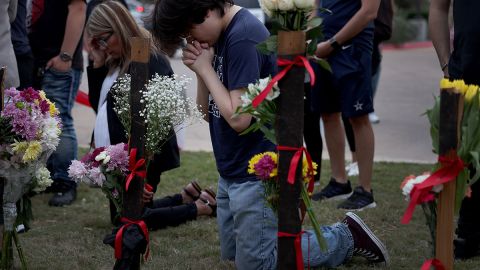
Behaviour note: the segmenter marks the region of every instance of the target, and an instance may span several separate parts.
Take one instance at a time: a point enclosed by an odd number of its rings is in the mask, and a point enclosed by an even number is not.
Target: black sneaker
[[[76,198],[76,190],[75,188],[71,188],[68,190],[63,192],[59,192],[53,195],[53,197],[49,200],[48,204],[51,206],[59,206],[70,205]]]
[[[340,209],[351,210],[356,210],[360,211],[364,209],[371,208],[375,208],[376,206],[373,195],[373,190],[370,192],[365,191],[362,186],[359,186],[354,189],[353,194],[344,201],[338,205],[339,210]]]
[[[387,266],[389,262],[389,257],[388,252],[384,244],[380,241],[363,221],[360,217],[355,214],[351,212],[347,212],[346,216],[342,222],[346,224],[352,235],[354,244],[353,256],[360,256],[366,258],[369,262],[376,263],[385,263]]]
[[[321,200],[329,200],[327,199],[339,200],[347,198],[352,194],[352,190],[351,185],[349,180],[346,184],[339,183],[332,177],[327,185],[320,192],[313,194],[312,199],[316,201]]]

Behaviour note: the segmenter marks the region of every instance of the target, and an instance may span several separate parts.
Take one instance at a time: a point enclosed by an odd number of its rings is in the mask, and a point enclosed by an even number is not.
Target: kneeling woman
[[[87,68],[90,103],[97,113],[93,138],[95,147],[106,146],[123,142],[128,143],[124,128],[113,109],[114,101],[110,91],[117,78],[129,72],[131,46],[129,37],[140,37],[147,38],[152,37],[148,31],[137,24],[127,9],[116,1],[108,1],[95,7],[88,20],[85,30],[89,53],[94,64]],[[162,144],[160,152],[155,154],[147,169],[147,182],[152,188],[155,193],[162,172],[179,167],[179,151],[175,134],[172,128],[170,139]],[[152,43],[150,49],[149,70],[150,78],[156,74],[167,76],[174,75],[167,57]],[[111,218],[113,223],[116,215],[111,203]]]

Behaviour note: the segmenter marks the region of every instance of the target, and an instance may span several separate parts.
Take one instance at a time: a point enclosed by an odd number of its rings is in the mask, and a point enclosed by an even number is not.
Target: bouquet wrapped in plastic
[[[11,246],[12,237],[16,237],[14,230],[18,215],[24,216],[24,213],[18,213],[16,203],[27,193],[31,191],[36,192],[42,191],[51,184],[50,174],[45,167],[47,159],[55,150],[59,142],[60,128],[60,120],[55,105],[47,99],[44,92],[29,88],[23,91],[19,91],[14,88],[5,89],[6,103],[0,117],[0,175],[3,179],[4,185],[3,201],[4,231],[5,229],[3,248]],[[2,267],[14,258],[8,252],[2,252]],[[30,213],[32,209],[26,209],[22,210]],[[22,264],[24,261],[23,255],[21,256]],[[14,239],[18,246],[18,239]]]

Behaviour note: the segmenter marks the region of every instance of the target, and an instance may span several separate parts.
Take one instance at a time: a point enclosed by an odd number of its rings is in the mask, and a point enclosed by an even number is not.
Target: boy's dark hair
[[[163,49],[170,49],[181,43],[183,36],[187,35],[193,24],[202,24],[209,10],[218,10],[223,17],[224,13],[224,9],[225,5],[234,5],[233,0],[158,0],[155,5],[155,7],[151,17],[152,28],[152,34]]]

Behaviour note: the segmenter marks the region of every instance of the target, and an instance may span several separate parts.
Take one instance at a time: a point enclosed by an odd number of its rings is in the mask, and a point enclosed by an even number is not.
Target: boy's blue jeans
[[[226,180],[220,177],[218,186],[217,201],[217,220],[219,227],[221,254],[223,260],[234,260],[237,269],[246,270],[261,269],[265,270],[276,269],[277,259],[277,219],[274,213],[266,204],[264,200],[264,189],[261,181],[248,181],[241,183]],[[341,264],[352,256],[353,248],[353,237],[345,224],[337,223],[331,226],[322,227],[323,234],[327,241],[328,251],[324,253],[321,252],[314,231],[306,231],[302,236],[302,251],[305,265],[334,267]]]
[[[44,90],[48,99],[53,102],[59,111],[59,115],[62,123],[62,131],[60,135],[60,141],[55,152],[50,157],[47,163],[48,168],[54,181],[61,184],[61,192],[76,187],[76,183],[69,178],[68,173],[68,168],[72,160],[77,159],[77,140],[73,122],[72,111],[80,82],[82,71],[77,69],[72,69],[67,72],[61,72],[51,68],[45,71],[42,83],[42,90]]]

